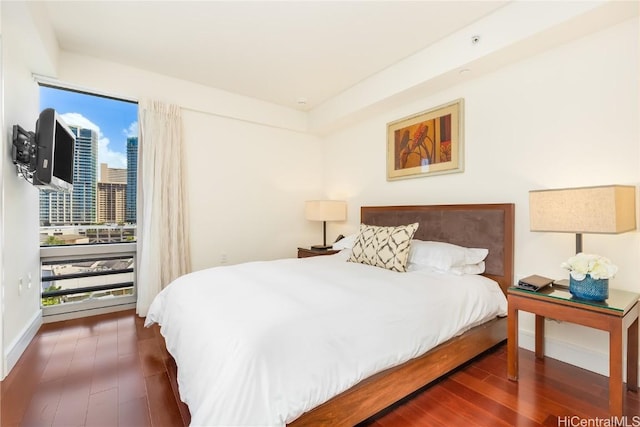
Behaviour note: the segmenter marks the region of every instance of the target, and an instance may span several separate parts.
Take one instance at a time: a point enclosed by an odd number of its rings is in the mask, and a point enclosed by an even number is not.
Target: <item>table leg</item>
[[[545,317],[537,315],[535,315],[535,354],[536,358],[543,359],[545,351],[544,346],[545,324]]]
[[[609,407],[611,415],[621,417],[623,414],[623,375],[622,371],[623,361],[623,336],[622,319],[611,326],[609,342],[610,340],[609,359],[610,357],[609,377]]]
[[[637,391],[638,387],[638,364],[639,326],[638,328],[639,322],[637,317],[634,322],[629,327],[627,331],[627,389],[630,390]]]
[[[509,302],[508,309],[508,332],[507,353],[508,375],[509,380],[518,381],[518,310]]]

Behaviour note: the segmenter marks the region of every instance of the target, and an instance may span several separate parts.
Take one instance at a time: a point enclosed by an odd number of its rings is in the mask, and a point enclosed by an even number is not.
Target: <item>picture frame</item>
[[[387,181],[461,172],[464,170],[463,157],[463,145],[464,140],[463,125],[464,99],[459,99],[387,124]]]

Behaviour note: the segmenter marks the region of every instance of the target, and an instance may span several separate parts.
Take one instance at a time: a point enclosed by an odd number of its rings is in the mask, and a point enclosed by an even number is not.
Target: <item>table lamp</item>
[[[530,231],[565,232],[576,234],[576,253],[582,252],[582,233],[618,234],[636,229],[635,200],[635,186],[608,185],[602,186],[541,190],[529,191],[530,225]]]
[[[316,249],[325,250],[331,248],[331,245],[327,245],[326,240],[326,221],[342,221],[346,220],[346,201],[328,200],[313,200],[305,202],[305,219],[313,221],[323,221],[323,244],[311,246],[312,249]]]

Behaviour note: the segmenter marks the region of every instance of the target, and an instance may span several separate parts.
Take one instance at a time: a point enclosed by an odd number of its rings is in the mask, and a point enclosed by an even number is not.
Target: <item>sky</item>
[[[127,137],[138,136],[138,123],[137,119],[138,105],[131,102],[118,100],[71,91],[40,86],[40,109],[53,108],[68,125],[94,129],[98,134],[98,170],[100,170],[99,163],[106,163],[112,168],[126,168],[126,143]]]

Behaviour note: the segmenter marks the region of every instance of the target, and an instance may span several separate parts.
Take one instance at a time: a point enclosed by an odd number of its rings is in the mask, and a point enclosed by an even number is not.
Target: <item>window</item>
[[[54,108],[76,136],[73,173],[73,188],[71,192],[40,191],[40,226],[42,302],[43,312],[57,314],[104,306],[135,302],[135,255],[138,139],[137,103],[118,99],[40,84],[40,108]]]

